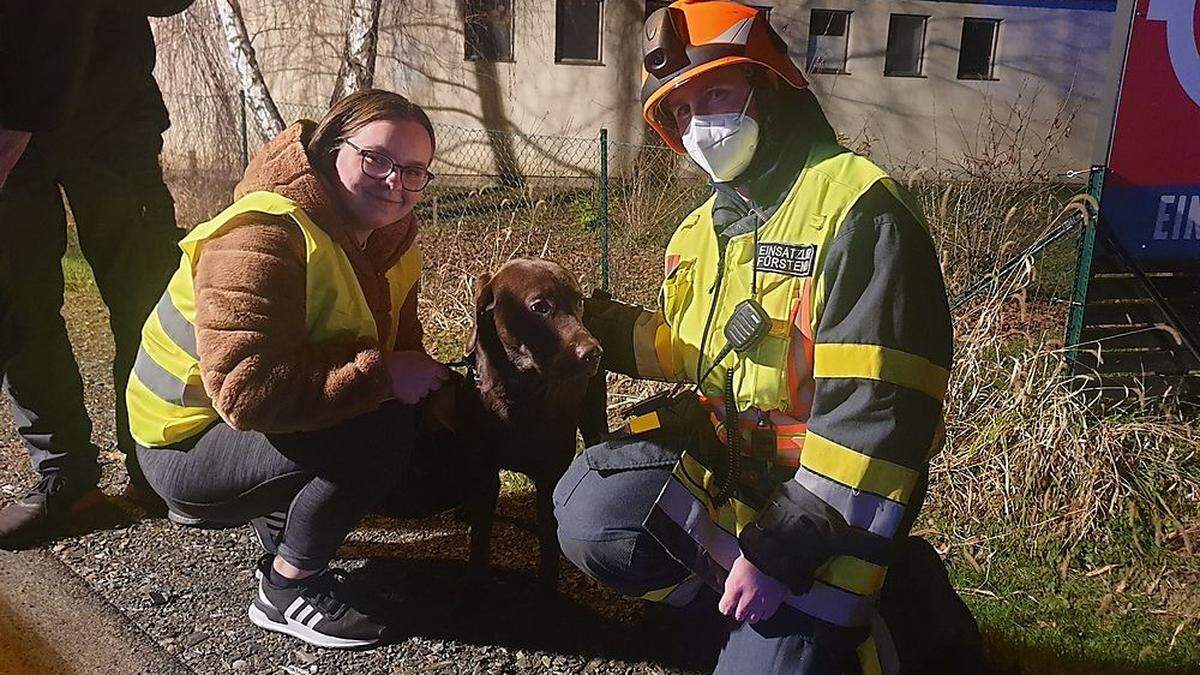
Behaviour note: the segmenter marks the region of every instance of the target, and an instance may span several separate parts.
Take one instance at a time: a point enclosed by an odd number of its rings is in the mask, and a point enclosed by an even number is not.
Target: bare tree
[[[262,74],[238,0],[215,0],[216,11],[225,36],[228,54],[246,95],[247,105],[262,134],[268,139],[281,132],[285,125]],[[330,100],[331,104],[351,93],[371,87],[374,81],[381,0],[352,0],[349,23],[345,38],[339,70]]]
[[[271,138],[279,134],[285,127],[283,119],[270,93],[258,64],[254,49],[247,31],[238,0],[216,0],[215,4],[219,20],[225,35],[228,52],[235,70],[241,80],[242,89],[246,94],[246,103],[262,134],[267,138]]]
[[[353,0],[348,28],[344,45],[341,64],[330,102],[332,104],[351,93],[372,87],[373,83],[377,50],[379,22],[381,4],[379,0]]]

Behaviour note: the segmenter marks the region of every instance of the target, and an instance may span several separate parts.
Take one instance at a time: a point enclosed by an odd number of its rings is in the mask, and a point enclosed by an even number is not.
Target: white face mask
[[[709,174],[715,182],[727,182],[737,177],[750,163],[756,150],[759,130],[757,121],[745,115],[754,91],[751,91],[741,112],[693,116],[688,129],[681,137],[682,144],[693,161]]]

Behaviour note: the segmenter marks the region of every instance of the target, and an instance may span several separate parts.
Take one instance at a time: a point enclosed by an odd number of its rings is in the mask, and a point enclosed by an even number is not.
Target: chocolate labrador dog
[[[582,297],[577,281],[558,264],[542,259],[518,258],[506,263],[492,275],[484,274],[476,282],[475,327],[468,348],[468,361],[472,366],[467,377],[456,385],[454,420],[458,438],[478,460],[469,472],[472,488],[463,512],[471,526],[470,565],[472,583],[480,583],[488,577],[491,529],[500,488],[499,469],[506,469],[526,474],[536,486],[537,533],[540,550],[539,580],[550,591],[556,587],[560,554],[551,498],[553,489],[574,457],[581,409],[590,379],[597,374],[602,353],[600,345],[581,323]]]

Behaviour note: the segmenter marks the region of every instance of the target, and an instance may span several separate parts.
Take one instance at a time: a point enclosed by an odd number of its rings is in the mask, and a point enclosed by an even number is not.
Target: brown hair
[[[418,105],[398,93],[377,89],[368,89],[351,94],[337,101],[320,121],[305,147],[309,159],[313,166],[326,173],[331,170],[333,152],[343,140],[369,123],[381,120],[408,121],[420,124],[429,134],[431,146],[436,147],[435,133],[426,112]]]

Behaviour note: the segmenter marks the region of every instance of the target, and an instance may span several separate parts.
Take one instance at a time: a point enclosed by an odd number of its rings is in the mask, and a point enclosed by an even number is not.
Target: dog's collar
[[[449,368],[464,368],[464,374],[470,380],[478,384],[480,380],[480,376],[476,364],[476,355],[474,350],[464,355],[460,360],[444,364]]]

